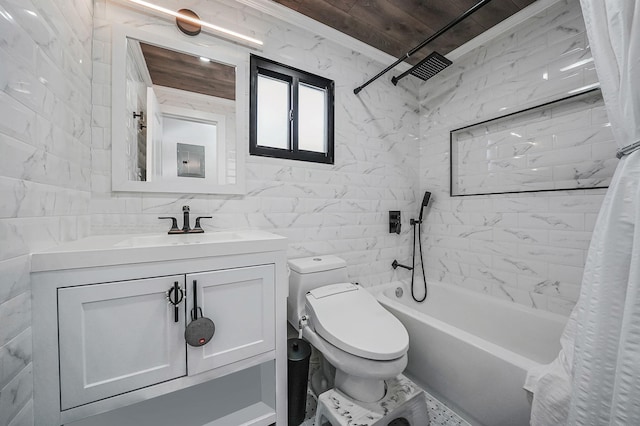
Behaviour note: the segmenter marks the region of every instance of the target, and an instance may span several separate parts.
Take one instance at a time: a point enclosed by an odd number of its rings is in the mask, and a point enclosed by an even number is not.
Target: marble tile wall
[[[32,391],[32,357],[29,253],[89,234],[91,81],[92,72],[91,49],[93,2],[89,0],[38,1],[34,0],[0,0],[0,195],[0,382],[0,425],[16,426],[33,424]]]
[[[462,195],[566,189],[580,189],[608,187],[618,162],[611,125],[606,115],[602,94],[596,90],[542,107],[462,129],[451,133],[452,179],[452,195]]]
[[[172,22],[133,8],[124,8],[121,4],[99,0],[96,4],[95,18],[92,143],[92,233],[99,234],[134,232],[165,232],[167,223],[158,220],[157,216],[178,215],[183,204],[190,204],[192,212],[214,216],[205,225],[208,230],[235,228],[260,228],[289,237],[288,257],[297,257],[333,253],[347,259],[350,277],[366,286],[384,283],[395,277],[391,264],[394,258],[407,259],[410,239],[409,218],[416,213],[417,152],[418,144],[417,83],[395,88],[387,79],[381,79],[356,96],[352,90],[386,66],[304,30],[228,0],[212,2],[192,1],[188,5],[204,19],[265,40],[264,48],[256,54],[335,80],[335,121],[336,159],[335,166],[248,156],[247,161],[247,196],[135,194],[111,192],[110,88],[110,62],[112,25],[118,23],[141,27],[146,31],[160,31],[198,43],[212,43],[213,37],[203,33],[192,40],[178,32]],[[401,235],[388,234],[388,210],[402,210],[404,227]],[[169,9],[178,9],[178,0],[164,0],[158,2]],[[237,46],[248,54],[249,49]]]
[[[420,87],[420,189],[433,191],[433,202],[427,218],[424,236],[427,277],[462,286],[529,306],[568,315],[578,296],[585,258],[595,220],[606,190],[584,190],[462,197],[449,197],[449,131],[509,112],[513,112],[563,96],[574,90],[593,85],[597,80],[588,45],[579,0],[561,0],[541,13],[516,27],[508,33],[472,51],[454,62],[452,66]],[[602,109],[595,112],[601,122],[606,122],[606,112]]]

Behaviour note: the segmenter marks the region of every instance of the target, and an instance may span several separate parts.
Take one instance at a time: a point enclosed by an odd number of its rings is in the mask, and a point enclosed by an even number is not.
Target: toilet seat
[[[356,285],[349,283],[341,283],[321,287],[310,291],[306,296],[306,309],[310,316],[310,324],[319,335],[328,342],[346,352],[367,359],[385,361],[399,358],[406,354],[408,347],[409,340],[407,331],[399,320],[383,308],[370,293]]]

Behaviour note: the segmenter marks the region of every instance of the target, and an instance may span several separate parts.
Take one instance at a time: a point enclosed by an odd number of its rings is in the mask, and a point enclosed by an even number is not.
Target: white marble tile
[[[3,243],[0,253],[0,270],[4,276],[0,288],[0,424],[24,426],[33,424],[31,353],[29,273],[29,253],[88,233],[88,219],[87,215],[89,207],[89,167],[91,136],[89,129],[91,106],[91,47],[93,2],[89,0],[70,0],[60,4],[27,0],[1,0],[0,5],[0,59],[3,71],[0,75],[0,191],[5,202],[0,210],[0,237]]]
[[[20,374],[20,372],[30,364],[32,359],[32,336],[30,328],[21,333],[13,339],[8,342],[3,346],[0,347],[0,389],[4,388],[10,381]]]
[[[546,197],[541,199],[523,195],[521,194],[514,194],[508,198],[504,196],[493,200],[493,205],[496,212],[529,212],[533,211],[540,212],[549,210],[549,201]]]
[[[548,9],[533,19],[528,23],[523,24],[521,29],[517,33],[517,37],[519,45],[527,45],[530,40],[534,39],[538,36],[544,35],[551,40],[557,39],[557,37],[548,37],[549,32],[555,30],[567,36],[567,37],[584,31],[584,24],[581,28],[576,27],[574,32],[568,25],[565,32],[563,32],[564,25],[576,17],[581,12],[574,7],[566,7],[572,3],[568,2],[561,2]]]
[[[4,276],[0,288],[0,424],[20,426],[33,424],[31,356],[31,315],[29,285],[29,253],[88,233],[88,218],[77,219],[89,212],[89,166],[91,137],[89,130],[91,103],[91,66],[90,49],[92,2],[87,0],[75,0],[62,10],[53,2],[2,0],[0,10],[12,16],[9,22],[5,13],[0,18],[0,60],[3,70],[0,74],[0,191],[5,202],[0,210],[0,236],[3,242],[0,252],[0,270]]]
[[[592,232],[595,226],[598,217],[598,213],[589,213],[585,214],[585,231],[590,231]]]
[[[7,425],[19,414],[24,406],[29,403],[33,392],[33,374],[31,364],[25,368],[5,386],[0,391],[0,424]]]
[[[444,278],[445,282],[450,282],[470,290],[478,292],[483,294],[490,295],[492,294],[493,284],[487,281],[471,278],[467,276],[461,276],[456,279],[450,275],[446,275],[442,278]]]
[[[603,194],[592,194],[590,190],[588,194],[571,196],[572,197],[561,196],[549,197],[549,210],[553,212],[574,212],[595,213],[599,212],[604,196]]]
[[[546,244],[549,240],[549,231],[537,229],[515,228],[507,228],[503,229],[494,229],[494,240],[500,244],[511,243],[515,242],[527,244]]]
[[[494,284],[492,288],[491,294],[496,297],[505,300],[531,307],[536,308],[535,300],[530,292],[511,286],[503,284]]]
[[[496,241],[494,236],[494,241],[490,242],[482,241],[470,241],[469,245],[469,249],[478,253],[484,253],[499,256],[509,256],[515,253],[517,253],[518,247],[517,241],[511,242]]]
[[[433,259],[448,258],[455,261],[467,264],[486,268],[491,266],[492,262],[492,258],[491,254],[483,251],[479,252],[472,251],[471,249],[467,250],[446,249],[441,247],[425,245],[423,245],[423,251],[425,259]]]
[[[33,400],[27,402],[20,412],[18,412],[8,426],[34,426],[34,415]]]
[[[523,48],[534,45],[539,47],[537,51],[521,56],[518,60],[517,68],[520,74],[527,73],[534,69],[539,69],[542,63],[546,72],[548,72],[547,66],[549,62],[549,58],[563,58],[580,52],[584,52],[588,50],[588,46],[585,32],[582,32],[562,40],[551,40],[548,45],[543,44],[535,40],[530,40]],[[548,73],[546,78],[551,78]]]
[[[581,284],[583,276],[583,268],[574,266],[558,264],[549,264],[549,276],[552,277],[556,280],[579,286]]]
[[[518,276],[518,287],[529,292],[537,294],[542,294],[564,299],[568,301],[576,302],[580,291],[580,286],[556,280],[541,280],[538,278],[526,276]]]
[[[470,267],[468,276],[470,277],[485,282],[495,286],[496,285],[511,287],[515,287],[517,282],[517,274],[512,272],[503,271],[492,268],[486,268]]]
[[[0,331],[0,346],[3,346],[25,330],[30,326],[31,318],[30,292],[25,292],[0,304],[0,322],[4,325]]]
[[[542,277],[547,277],[550,265],[542,261],[536,260],[519,258],[512,255],[507,257],[493,257],[493,267],[502,270],[509,272],[513,272],[519,275],[524,275]]]
[[[43,108],[45,98],[47,95],[47,87],[39,80],[37,76],[30,72],[29,64],[13,61],[9,54],[0,49],[0,60],[3,64],[3,71],[0,75],[0,86],[7,94],[34,110],[39,111]]]
[[[2,23],[0,26],[0,45],[10,53],[16,60],[25,64],[31,67],[35,66],[35,57],[37,45],[31,36],[24,30],[21,27],[10,12],[8,6],[4,4],[0,4],[0,11],[4,12],[0,15],[0,19]]]
[[[584,214],[578,213],[519,213],[518,221],[520,227],[524,228],[543,229],[574,230],[580,231],[584,230]]]
[[[35,131],[36,113],[25,106],[3,91],[0,91],[0,133],[32,145],[35,143],[34,139]]]
[[[558,246],[520,245],[517,255],[524,259],[530,259],[545,262],[551,264],[559,264],[579,267],[584,266],[585,258],[585,250],[580,249],[557,247]],[[553,235],[552,231],[549,235]]]
[[[3,278],[2,286],[0,286],[0,304],[1,304],[21,294],[25,293],[29,290],[30,278],[30,256],[19,256],[4,261],[0,261],[0,273]]]

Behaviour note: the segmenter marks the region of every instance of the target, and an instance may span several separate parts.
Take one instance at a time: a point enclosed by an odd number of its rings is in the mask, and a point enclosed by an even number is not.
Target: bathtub
[[[379,302],[399,319],[408,330],[410,341],[408,356],[409,362],[405,374],[434,396],[458,412],[472,424],[490,426],[516,426],[529,424],[530,410],[530,397],[523,388],[526,372],[531,367],[550,362],[556,357],[560,348],[559,339],[567,318],[562,316],[530,308],[451,285],[433,282],[429,284],[429,296],[423,304],[412,301],[407,284],[396,282],[373,290]],[[397,298],[395,292],[397,287],[403,288],[403,295]]]

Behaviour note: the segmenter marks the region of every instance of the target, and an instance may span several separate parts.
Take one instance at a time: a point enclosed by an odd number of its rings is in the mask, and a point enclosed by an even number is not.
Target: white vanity
[[[263,231],[238,231],[184,235],[146,235],[93,237],[60,246],[32,256],[35,424],[39,426],[79,425],[184,426],[259,425],[286,424],[286,239]],[[198,347],[186,345],[185,326],[192,321],[193,312],[211,319],[215,325],[215,332],[210,342]]]

